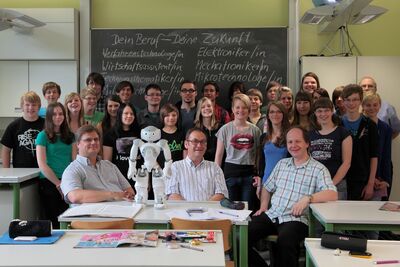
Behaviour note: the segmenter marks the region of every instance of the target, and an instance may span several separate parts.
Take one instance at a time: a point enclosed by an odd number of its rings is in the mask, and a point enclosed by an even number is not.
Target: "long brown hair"
[[[54,110],[58,107],[61,108],[62,112],[64,116],[64,119],[60,126],[60,130],[59,132],[61,141],[66,144],[70,144],[72,143],[74,139],[74,135],[73,134],[70,130],[66,119],[66,112],[64,107],[61,103],[57,102],[48,105],[46,112],[45,122],[45,126],[44,129],[48,139],[49,139],[50,143],[55,143],[57,140],[57,134],[54,130],[55,127],[53,121]]]
[[[275,106],[276,107],[282,112],[283,116],[281,124],[281,135],[279,136],[274,144],[279,147],[281,147],[285,145],[286,141],[285,134],[288,129],[289,129],[290,125],[288,114],[285,107],[281,102],[277,101],[273,101],[273,102],[268,103],[266,111],[267,117],[266,124],[267,122],[267,129],[268,129],[266,133],[262,143],[262,148],[265,144],[265,143],[272,140],[272,123],[270,119],[269,118],[269,113],[271,106]]]

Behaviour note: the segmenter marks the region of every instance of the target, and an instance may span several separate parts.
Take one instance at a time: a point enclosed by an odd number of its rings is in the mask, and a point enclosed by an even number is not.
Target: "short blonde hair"
[[[28,91],[21,96],[20,100],[20,104],[21,108],[23,106],[25,101],[30,103],[34,103],[38,104],[39,108],[41,107],[41,100],[39,96],[33,91]]]
[[[251,107],[251,102],[249,97],[247,95],[243,94],[236,94],[238,95],[234,95],[232,99],[232,108],[234,107],[235,101],[241,101],[245,104],[249,111]]]
[[[95,89],[90,87],[85,87],[85,88],[81,90],[80,95],[80,96],[82,100],[86,98],[88,95],[92,95],[96,97],[97,99],[97,94]]]
[[[363,105],[364,105],[368,102],[376,100],[378,101],[381,106],[381,96],[380,98],[379,94],[375,93],[368,93],[363,97],[362,104]]]

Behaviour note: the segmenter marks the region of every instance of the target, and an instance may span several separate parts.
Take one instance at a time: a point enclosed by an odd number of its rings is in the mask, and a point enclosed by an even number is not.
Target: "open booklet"
[[[98,234],[84,234],[81,238],[79,242],[74,248],[115,248],[121,246],[139,246],[156,247],[158,242],[158,229],[153,231],[131,231],[113,232]]]
[[[400,205],[392,202],[387,202],[383,204],[380,208],[380,210],[391,211],[400,212]]]
[[[70,208],[62,214],[60,216],[61,218],[70,217],[86,216],[107,217],[130,218],[132,218],[143,208],[143,204],[135,204],[135,203],[128,205],[118,205],[110,203],[105,202],[103,203],[87,204],[83,204]]]

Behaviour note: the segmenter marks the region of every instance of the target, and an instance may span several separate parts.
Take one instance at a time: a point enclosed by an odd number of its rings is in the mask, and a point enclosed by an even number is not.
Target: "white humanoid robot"
[[[135,187],[136,191],[135,202],[145,204],[148,199],[148,189],[149,173],[152,173],[152,185],[154,193],[155,202],[154,207],[160,209],[164,208],[166,199],[165,192],[165,180],[167,175],[170,175],[172,162],[170,149],[166,140],[161,138],[161,130],[153,126],[149,126],[141,130],[141,139],[135,139],[130,152],[129,167],[127,175],[129,179],[135,179]],[[161,151],[163,151],[165,160],[164,169],[161,169],[157,161],[157,158]],[[139,150],[144,160],[144,164],[140,168],[136,169],[136,160]],[[144,139],[147,143],[143,142]]]

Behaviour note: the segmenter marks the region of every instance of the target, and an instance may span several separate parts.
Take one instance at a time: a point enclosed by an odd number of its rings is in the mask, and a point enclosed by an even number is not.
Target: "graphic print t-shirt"
[[[39,133],[43,128],[44,124],[44,119],[39,117],[36,121],[31,122],[26,120],[21,117],[12,122],[7,128],[2,138],[1,143],[7,147],[12,149],[12,161],[14,168],[37,168],[38,166],[36,156],[36,147],[35,142],[36,138]]]
[[[226,152],[226,162],[241,165],[254,165],[255,163],[256,153],[260,138],[261,132],[258,127],[248,122],[247,125],[248,127],[242,131],[238,131],[234,125],[233,121],[226,124],[218,131],[216,135],[219,141],[223,141]]]

